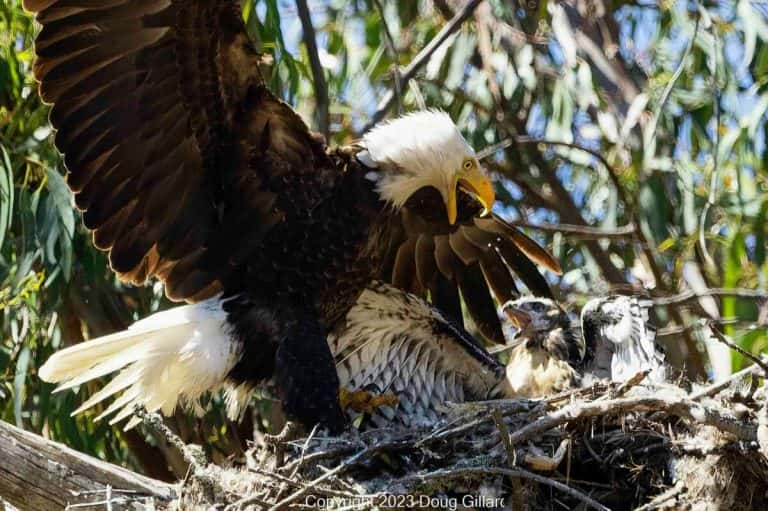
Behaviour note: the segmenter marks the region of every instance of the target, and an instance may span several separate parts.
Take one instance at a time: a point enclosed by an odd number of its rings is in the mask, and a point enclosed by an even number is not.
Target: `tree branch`
[[[714,408],[705,406],[688,398],[680,398],[642,395],[638,397],[628,397],[569,405],[552,412],[517,430],[510,435],[511,444],[517,445],[532,439],[554,428],[582,418],[618,415],[633,412],[662,412],[704,424],[710,425],[722,431],[732,434],[741,440],[752,441],[756,439],[756,430],[746,425]]]
[[[492,475],[502,475],[513,478],[522,478],[531,480],[551,487],[563,492],[580,501],[589,507],[601,511],[610,511],[610,509],[578,490],[552,479],[518,467],[513,469],[498,467],[458,467],[460,468],[443,469],[425,473],[407,476],[396,480],[397,483],[405,484],[422,483],[433,480],[442,482],[458,478],[485,477]]]
[[[136,474],[126,469],[110,464],[0,421],[0,497],[21,511],[33,511],[63,509],[74,503],[101,501],[116,504],[127,500],[144,501],[148,498],[158,503],[172,501],[176,496],[175,486]],[[111,493],[111,498],[106,501],[107,492]],[[131,509],[126,506],[120,509]]]
[[[374,4],[379,12],[380,17],[385,38],[385,43],[388,51],[393,62],[393,68],[392,70],[395,96],[398,108],[398,114],[403,114],[403,92],[401,80],[401,71],[399,61],[399,55],[393,37],[386,20],[383,6],[379,0],[374,0]]]
[[[318,128],[327,139],[330,135],[329,126],[329,104],[328,89],[323,68],[320,61],[318,51],[315,32],[306,0],[296,0],[298,14],[302,25],[303,37],[303,41],[306,46],[312,74],[315,94],[316,114]]]
[[[510,224],[523,228],[527,228],[544,232],[556,233],[560,233],[575,239],[592,240],[608,239],[623,240],[633,240],[636,228],[633,224],[630,224],[613,229],[606,229],[597,227],[566,224],[532,224],[527,222],[517,221],[511,221]]]
[[[685,291],[678,294],[667,296],[653,298],[654,304],[659,305],[671,305],[684,303],[697,300],[699,298],[707,296],[727,296],[745,298],[768,299],[768,292],[758,290],[741,288],[711,288],[701,292],[696,292],[692,290]]]
[[[418,70],[425,64],[436,50],[455,32],[459,29],[462,24],[475,10],[482,0],[469,0],[439,32],[414,58],[402,71],[400,84],[403,89],[413,77]],[[363,129],[363,132],[367,131],[384,118],[387,113],[395,101],[396,97],[393,91],[389,89],[378,105],[376,111]]]

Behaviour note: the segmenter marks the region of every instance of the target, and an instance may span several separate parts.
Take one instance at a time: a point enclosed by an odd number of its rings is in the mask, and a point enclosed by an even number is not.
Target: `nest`
[[[541,400],[499,400],[448,406],[444,420],[430,428],[405,430],[375,429],[338,438],[325,438],[316,433],[295,441],[254,447],[240,463],[224,469],[192,460],[192,471],[172,508],[241,510],[337,507],[345,509],[400,508],[448,509],[643,509],[768,509],[768,463],[765,456],[768,425],[765,388],[758,388],[757,366],[733,376],[732,381],[688,392],[676,385],[646,386],[641,376],[621,385],[598,384]]]

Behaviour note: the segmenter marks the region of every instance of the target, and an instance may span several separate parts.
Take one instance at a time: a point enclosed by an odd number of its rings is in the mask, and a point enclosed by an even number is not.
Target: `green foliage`
[[[485,163],[497,179],[501,214],[526,223],[586,224],[610,230],[635,224],[636,233],[589,241],[568,232],[529,231],[561,260],[565,274],[551,279],[562,301],[581,305],[589,296],[617,288],[650,289],[654,295],[669,295],[702,285],[688,271],[694,267],[706,287],[766,290],[768,267],[766,261],[768,60],[768,21],[759,4],[743,0],[731,5],[665,2],[651,4],[575,2],[576,8],[553,2],[524,3],[490,0],[433,56],[398,101],[406,112],[420,103],[448,111],[478,150],[510,137],[530,137],[494,154]],[[40,103],[31,74],[34,23],[16,0],[0,4],[0,308],[0,419],[20,424],[92,454],[146,468],[142,445],[163,445],[147,433],[119,434],[106,423],[68,416],[92,389],[54,395],[36,376],[37,368],[60,346],[125,327],[129,322],[167,305],[158,286],[137,289],[121,285],[110,272],[104,254],[95,250],[66,189],[62,162],[52,146],[46,106]],[[372,0],[310,2],[329,85],[332,141],[346,142],[357,136],[386,90],[394,88],[393,65],[407,65],[451,17],[453,1],[381,0],[383,14]],[[256,0],[242,3],[247,26],[262,51],[276,55],[270,84],[311,120],[315,104],[306,48],[300,42],[300,25],[292,1]],[[764,330],[752,328],[765,311],[752,299],[725,296],[713,298],[720,318],[737,320],[726,328],[747,350],[762,351],[768,342]],[[215,412],[199,420],[180,414],[171,422],[186,437],[205,442],[216,455],[224,456],[239,444],[237,428],[223,420],[219,398],[213,397]],[[673,363],[694,369],[706,363],[706,335],[663,336]],[[661,328],[695,325],[707,305],[700,300],[657,309],[657,320]],[[269,423],[269,401],[260,407],[261,422]],[[387,45],[384,22],[395,40],[396,54]],[[733,356],[734,370],[745,362]],[[722,374],[722,364],[706,365]],[[590,150],[604,158],[608,168]]]

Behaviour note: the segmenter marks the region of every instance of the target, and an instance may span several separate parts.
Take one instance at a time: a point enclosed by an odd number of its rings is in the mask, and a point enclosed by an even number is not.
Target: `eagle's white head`
[[[377,183],[377,191],[382,198],[398,210],[415,193],[424,187],[434,187],[439,191],[445,203],[449,222],[453,225],[457,216],[457,188],[460,187],[477,198],[486,210],[490,210],[495,199],[492,183],[482,169],[474,151],[465,140],[446,112],[435,110],[427,110],[408,114],[396,119],[377,125],[362,138],[366,151],[360,157],[362,162],[379,170],[371,176]]]

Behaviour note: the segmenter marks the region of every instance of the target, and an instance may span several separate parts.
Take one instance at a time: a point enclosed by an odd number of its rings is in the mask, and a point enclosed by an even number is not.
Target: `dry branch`
[[[460,28],[463,23],[473,12],[481,2],[483,0],[469,0],[439,32],[414,58],[402,71],[400,75],[400,85],[403,89],[422,66],[427,63],[434,52],[455,32]],[[392,90],[388,90],[384,97],[379,103],[375,112],[364,128],[363,132],[367,131],[384,118],[396,99],[396,94]]]
[[[175,486],[136,474],[128,470],[81,453],[61,444],[53,442],[0,421],[0,498],[22,511],[49,511],[62,510],[75,504],[102,502],[101,509],[105,509],[108,494],[115,505],[121,501],[124,505],[119,509],[133,509],[125,501],[135,502],[135,509],[144,509],[144,503],[150,500],[157,509],[163,509],[162,505],[174,499],[176,494]]]
[[[751,298],[761,300],[768,300],[768,292],[755,289],[735,288],[710,288],[702,292],[696,292],[692,290],[685,291],[677,294],[666,296],[654,297],[653,300],[656,305],[667,305],[680,304],[696,300],[702,297],[711,296],[729,296],[743,298]]]
[[[608,229],[597,227],[566,224],[559,224],[539,223],[535,224],[521,221],[512,221],[511,224],[516,226],[544,232],[559,233],[573,239],[596,240],[604,239],[627,240],[633,240],[636,228],[633,224],[618,227],[614,229]]]
[[[756,440],[756,428],[743,425],[736,418],[713,407],[706,407],[686,397],[669,397],[652,394],[633,397],[594,401],[569,405],[540,418],[510,435],[510,442],[515,445],[530,440],[558,426],[584,418],[614,416],[634,412],[662,412],[685,418],[702,424],[709,425],[735,436],[738,440],[751,441]]]
[[[303,35],[303,41],[306,47],[312,74],[314,87],[316,108],[316,114],[319,130],[326,138],[330,136],[329,124],[329,100],[328,89],[323,68],[320,59],[316,39],[316,34],[313,26],[309,9],[306,0],[297,0],[296,3],[299,17],[302,25]]]

